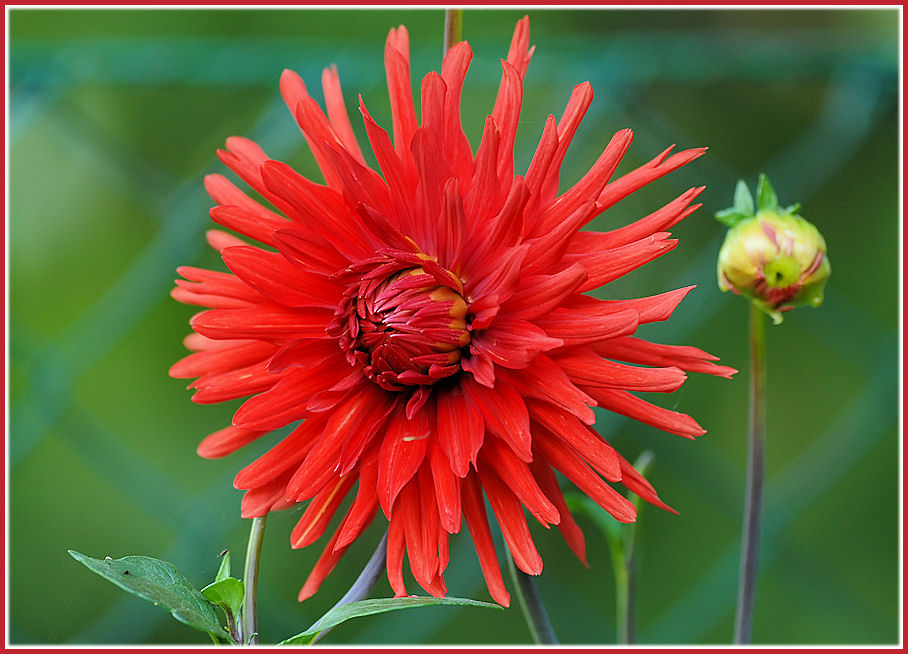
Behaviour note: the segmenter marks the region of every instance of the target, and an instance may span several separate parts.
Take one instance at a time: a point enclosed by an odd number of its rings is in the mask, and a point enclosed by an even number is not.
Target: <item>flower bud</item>
[[[735,205],[730,209],[717,213],[716,218],[730,227],[719,253],[717,272],[719,286],[722,291],[731,290],[750,299],[773,318],[775,324],[782,322],[782,313],[802,305],[818,306],[822,303],[824,286],[830,274],[830,265],[827,257],[825,240],[815,226],[797,214],[800,206],[780,207],[775,193],[765,176],[761,175],[758,183],[756,211],[750,193],[743,181],[739,182],[735,194]]]

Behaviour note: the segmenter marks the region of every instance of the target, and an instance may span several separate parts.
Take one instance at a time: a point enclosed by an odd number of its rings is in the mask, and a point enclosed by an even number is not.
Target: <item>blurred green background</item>
[[[631,461],[646,448],[657,456],[649,477],[679,517],[649,507],[640,520],[636,629],[643,644],[728,643],[732,635],[746,443],[747,370],[746,303],[716,289],[714,263],[724,228],[710,216],[731,203],[735,181],[767,172],[784,204],[798,202],[827,237],[833,273],[822,308],[797,310],[769,332],[769,422],[765,527],[754,632],[755,643],[893,644],[900,639],[899,223],[899,10],[531,10],[531,41],[538,47],[527,76],[516,168],[524,171],[549,113],[560,116],[574,84],[590,79],[597,95],[567,158],[563,182],[578,180],[617,129],[632,127],[637,135],[621,171],[648,160],[669,145],[711,147],[707,155],[607,211],[594,226],[605,230],[645,215],[691,186],[707,184],[703,208],[672,231],[682,240],[677,250],[605,289],[608,297],[633,297],[698,284],[669,322],[646,326],[645,338],[701,346],[742,371],[732,382],[693,374],[681,392],[649,399],[694,415],[710,432],[694,443],[599,411],[599,427]],[[8,637],[11,643],[207,643],[207,637],[99,578],[68,556],[68,547],[99,558],[139,553],[171,561],[200,587],[214,578],[221,549],[230,548],[239,567],[248,533],[231,477],[269,444],[261,443],[217,462],[200,459],[194,449],[204,435],[227,424],[235,406],[197,406],[166,369],[184,353],[181,343],[194,310],[168,298],[177,265],[219,265],[203,242],[211,203],[202,190],[203,174],[224,171],[213,153],[232,134],[254,137],[268,153],[314,176],[313,162],[277,91],[282,68],[298,70],[318,98],[321,67],[337,62],[348,103],[360,92],[379,124],[390,125],[381,51],[388,28],[405,22],[413,39],[413,83],[440,66],[442,10],[16,10],[9,10],[9,260]],[[340,597],[369,556],[384,527],[377,524],[353,547],[316,597],[298,605],[295,596],[323,544],[292,552],[287,543],[298,509],[273,515],[267,527],[259,600],[262,641],[272,643],[303,630]],[[605,539],[584,517],[591,569],[576,562],[559,535],[533,528],[546,567],[538,583],[562,643],[614,643],[613,586]],[[325,643],[529,643],[528,633],[517,605],[508,611],[439,607],[363,618],[338,628]],[[466,128],[474,148],[492,105],[513,25],[526,12],[473,9],[465,13],[464,33],[476,53],[462,102]],[[447,580],[450,594],[488,600],[471,543],[465,535],[453,539]],[[391,595],[383,579],[373,596]]]

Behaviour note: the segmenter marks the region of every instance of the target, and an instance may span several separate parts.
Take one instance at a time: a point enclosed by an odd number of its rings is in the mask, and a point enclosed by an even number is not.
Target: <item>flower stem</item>
[[[335,605],[332,610],[344,605],[361,600],[366,598],[385,569],[386,561],[386,553],[388,532],[386,531],[377,548],[363,570],[348,591]],[[312,641],[312,645],[319,640],[331,630],[330,627],[318,633]]]
[[[534,643],[545,645],[557,645],[558,641],[544,605],[533,578],[517,568],[509,552],[508,555],[509,566],[514,580],[519,602],[533,639]]]
[[[462,31],[463,9],[455,9],[447,8],[445,11],[444,36],[443,49],[445,55],[451,47],[462,40]]]
[[[242,621],[243,642],[247,645],[254,645],[258,643],[256,611],[256,601],[259,563],[265,524],[267,515],[253,518],[247,548],[244,573],[244,599]]]
[[[764,474],[766,409],[765,392],[765,317],[762,311],[752,302],[750,319],[751,361],[749,435],[749,446],[744,521],[743,527],[738,602],[735,624],[734,643],[739,644],[750,644],[751,637],[758,566],[759,543],[761,527],[761,510]]]
[[[634,606],[635,574],[634,538],[632,532],[634,525],[626,525],[628,532],[619,542],[612,543],[613,538],[609,540],[615,585],[616,640],[619,645],[626,645],[634,643]]]

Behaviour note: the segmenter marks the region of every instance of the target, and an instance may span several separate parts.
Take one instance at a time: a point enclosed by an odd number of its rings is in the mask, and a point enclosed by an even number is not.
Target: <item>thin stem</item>
[[[447,8],[445,11],[444,36],[443,49],[445,55],[451,47],[462,40],[462,31],[463,9],[455,9]]]
[[[765,390],[766,385],[765,366],[765,329],[766,315],[752,303],[750,319],[751,355],[749,438],[747,484],[742,541],[738,603],[735,625],[734,643],[739,644],[749,644],[751,640],[755,596],[757,581],[759,545],[761,526],[761,510],[764,474],[766,409]]]
[[[245,587],[242,621],[243,642],[247,645],[254,645],[258,643],[256,603],[259,563],[265,524],[267,515],[253,518],[247,548],[244,573],[244,589]]]
[[[378,579],[385,569],[388,531],[386,531],[377,548],[361,573],[348,591],[335,605],[332,610],[341,606],[364,599],[368,596]],[[313,644],[319,640],[331,630],[330,626],[316,635],[311,644]]]
[[[509,566],[514,580],[519,602],[533,639],[536,644],[549,645],[557,645],[558,641],[544,605],[533,578],[517,568],[509,552],[508,555]]]

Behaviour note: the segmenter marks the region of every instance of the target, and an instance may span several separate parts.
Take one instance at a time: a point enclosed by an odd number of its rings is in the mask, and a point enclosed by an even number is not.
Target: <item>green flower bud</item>
[[[822,303],[824,287],[831,270],[827,256],[825,240],[815,226],[797,214],[800,206],[781,208],[775,193],[765,176],[761,175],[758,183],[756,211],[749,191],[743,181],[738,183],[733,207],[717,214],[716,218],[730,227],[719,253],[717,271],[719,288],[723,291],[729,290],[748,298],[772,317],[775,324],[782,322],[782,313],[802,305],[818,306]]]

